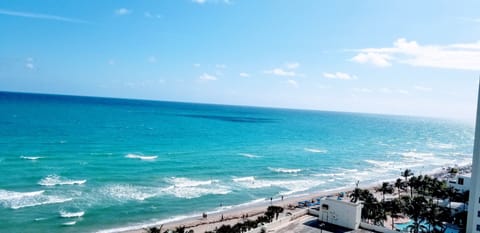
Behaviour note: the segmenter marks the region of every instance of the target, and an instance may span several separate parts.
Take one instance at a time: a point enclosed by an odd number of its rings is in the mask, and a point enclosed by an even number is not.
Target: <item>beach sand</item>
[[[290,197],[286,196],[282,199],[267,200],[253,204],[236,206],[219,212],[208,214],[207,218],[203,218],[201,213],[198,217],[192,217],[166,223],[162,225],[156,225],[156,227],[162,227],[161,229],[162,233],[168,229],[174,229],[179,226],[185,226],[187,230],[193,230],[197,233],[201,233],[214,230],[222,225],[233,225],[244,220],[242,216],[248,216],[248,219],[254,220],[259,216],[264,214],[270,205],[281,206],[285,209],[283,215],[289,212],[293,214],[301,211],[306,208],[288,208],[290,205],[294,207],[298,205],[298,202],[308,200],[308,201],[315,200],[320,197],[335,196],[342,192],[346,194],[343,200],[350,201],[349,193],[355,189],[355,185],[350,187],[347,187],[317,192],[309,194],[299,195]],[[389,180],[384,180],[366,185],[360,185],[359,188],[364,189],[369,189],[377,198],[381,198],[381,193],[376,193],[376,188],[380,187],[383,182],[395,182],[396,178]],[[442,179],[448,176],[448,168],[443,169],[426,175]],[[123,231],[120,232],[135,233],[147,232],[147,228]],[[458,168],[461,173],[469,172],[471,165]],[[398,178],[405,179],[399,176]],[[402,220],[396,220],[401,222]]]
[[[207,218],[203,218],[201,214],[197,217],[188,218],[163,224],[162,228],[162,232],[168,229],[174,229],[178,226],[185,226],[187,230],[193,229],[197,233],[202,233],[206,231],[210,231],[222,225],[233,225],[241,221],[243,221],[242,216],[248,216],[248,219],[254,220],[259,216],[263,215],[271,204],[277,206],[281,206],[285,209],[284,214],[289,212],[292,213],[299,212],[307,207],[299,208],[289,208],[289,205],[294,207],[298,205],[298,202],[307,200],[310,201],[315,200],[320,197],[335,196],[342,192],[346,193],[351,191],[356,187],[349,187],[317,192],[314,193],[289,197],[285,196],[283,200],[279,199],[267,200],[249,205],[237,206],[220,212],[208,214]],[[138,229],[134,230],[122,231],[128,233],[135,233],[146,232],[146,229]],[[379,185],[377,184],[373,184],[366,186],[359,186],[363,189],[373,189]],[[351,200],[347,195],[345,199]]]

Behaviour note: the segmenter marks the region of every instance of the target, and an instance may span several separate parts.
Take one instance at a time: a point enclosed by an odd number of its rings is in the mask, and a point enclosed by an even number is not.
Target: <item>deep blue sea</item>
[[[288,196],[355,185],[358,179],[361,185],[397,177],[403,169],[410,168],[417,174],[448,166],[470,164],[473,145],[473,125],[446,120],[413,117],[230,106],[101,98],[10,93],[0,92],[0,232],[93,232],[140,225],[209,212],[247,203],[262,201],[270,197]]]

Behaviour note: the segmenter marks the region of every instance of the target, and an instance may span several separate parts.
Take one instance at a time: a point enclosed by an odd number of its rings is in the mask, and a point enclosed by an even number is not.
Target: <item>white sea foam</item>
[[[427,145],[431,148],[442,149],[453,149],[457,148],[457,146],[453,144],[449,143],[431,143]]]
[[[6,208],[17,209],[42,205],[60,203],[66,202],[72,200],[72,198],[65,198],[57,196],[50,196],[44,194],[44,190],[31,192],[19,192],[4,190],[0,190],[0,204]]]
[[[338,170],[342,172],[343,173],[351,173],[358,172],[358,169],[354,169],[340,168],[335,168]]]
[[[276,168],[268,167],[268,169],[274,172],[283,173],[298,173],[302,171],[302,169],[296,169],[280,168]]]
[[[248,158],[258,158],[259,156],[254,154],[246,153],[239,153],[237,154]]]
[[[126,157],[125,158],[137,159],[144,160],[154,160],[158,158],[159,157],[155,155],[149,156],[134,154],[128,154],[124,156]]]
[[[5,190],[0,190],[0,200],[7,200],[23,198],[27,197],[31,197],[41,195],[44,193],[44,190],[29,192],[17,192]]]
[[[125,232],[129,232],[135,230],[143,229],[151,227],[160,225],[166,223],[174,222],[189,218],[196,217],[200,214],[194,214],[190,215],[181,215],[169,218],[154,222],[150,223],[133,225],[124,227],[109,229],[101,230],[96,233],[110,233]]]
[[[70,222],[65,222],[61,224],[64,226],[72,226],[76,224],[76,221],[68,221]]]
[[[74,212],[70,212],[62,210],[60,212],[60,216],[63,218],[75,218],[82,217],[85,213],[84,211]]]
[[[228,187],[219,183],[218,180],[194,180],[186,178],[181,178],[173,177],[165,180],[172,185],[161,190],[166,194],[175,196],[179,198],[183,198],[188,199],[197,198],[206,195],[224,195],[230,193],[231,189]]]
[[[218,182],[218,180],[194,180],[182,177],[173,177],[165,180],[177,187],[194,187],[199,186],[210,185],[214,183]]]
[[[87,180],[72,180],[63,178],[57,175],[50,175],[42,179],[38,182],[39,185],[46,186],[65,185],[80,185],[86,183]]]
[[[433,153],[420,153],[415,151],[412,151],[408,152],[400,153],[403,157],[408,158],[419,159],[423,159],[431,157],[435,156],[434,155]]]
[[[307,148],[304,148],[304,150],[309,152],[316,153],[327,153],[328,151],[324,149]]]
[[[246,177],[234,180],[234,182],[244,188],[251,189],[255,189],[273,187],[278,187],[287,190],[281,193],[283,195],[287,195],[300,192],[305,191],[322,184],[326,183],[326,181],[317,178],[313,179],[295,180],[274,180],[260,179],[256,179],[252,177]]]
[[[375,165],[377,167],[392,167],[395,163],[396,162],[390,161],[385,161],[369,160],[364,160],[365,162]]]
[[[27,160],[37,160],[45,157],[37,156],[20,156],[20,158]]]
[[[338,177],[342,177],[346,175],[346,173],[342,172],[338,173],[323,173],[313,174],[313,176],[320,177],[333,177],[337,178]]]
[[[159,189],[146,187],[136,186],[125,184],[114,184],[112,185],[108,185],[102,188],[101,188],[100,192],[105,195],[116,200],[121,202],[134,200],[141,201],[161,194]]]
[[[256,179],[252,176],[247,176],[249,177],[243,177],[235,178],[231,179],[235,182],[254,182],[255,180]]]

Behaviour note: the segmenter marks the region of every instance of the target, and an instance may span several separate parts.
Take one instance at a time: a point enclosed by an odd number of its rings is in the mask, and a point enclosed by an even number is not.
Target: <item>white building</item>
[[[466,232],[471,233],[476,232],[480,232],[480,100],[480,87],[479,89],[479,97],[477,100],[477,108],[476,123],[474,144],[473,153],[472,169],[471,180],[469,201],[468,210],[467,225]]]
[[[461,174],[463,175],[458,175],[453,179],[448,181],[448,186],[452,187],[459,191],[464,192],[470,190],[471,178],[471,174]]]
[[[354,230],[358,229],[361,221],[361,216],[362,204],[358,203],[353,203],[345,201],[334,199],[327,198],[322,200],[318,217],[320,221],[325,222]]]

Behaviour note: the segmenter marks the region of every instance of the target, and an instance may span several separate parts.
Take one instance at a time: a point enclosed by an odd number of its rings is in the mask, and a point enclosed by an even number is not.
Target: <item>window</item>
[[[477,217],[480,217],[480,211],[477,212]]]
[[[463,185],[464,183],[464,178],[458,178],[458,183],[459,185]]]
[[[328,210],[329,208],[329,206],[325,204],[323,204],[322,207],[323,210]]]
[[[480,231],[480,225],[477,224],[476,227],[476,231]]]

